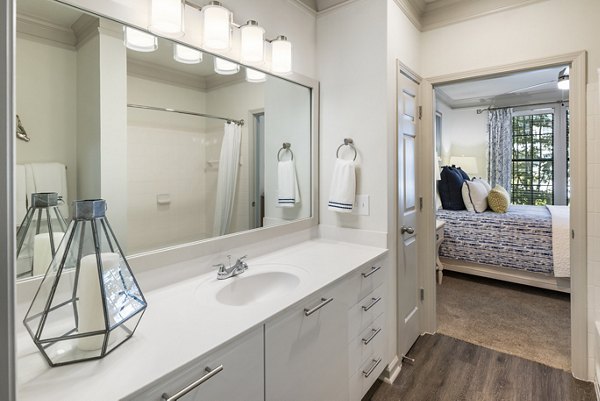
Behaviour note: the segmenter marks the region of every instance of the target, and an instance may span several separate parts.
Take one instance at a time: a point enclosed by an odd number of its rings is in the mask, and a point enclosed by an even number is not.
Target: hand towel
[[[35,163],[31,164],[31,169],[33,173],[33,179],[35,186],[35,192],[57,192],[59,196],[61,196],[64,203],[61,206],[59,203],[59,209],[64,218],[67,219],[69,215],[68,195],[66,173],[66,168],[64,164],[52,162],[53,163]]]
[[[300,196],[296,172],[294,160],[278,161],[278,198],[277,207],[292,208],[298,203],[300,203]]]
[[[27,185],[25,169],[25,165],[17,165],[16,168],[16,224],[20,226],[25,217],[27,209],[27,190],[26,185]]]
[[[329,210],[341,213],[351,213],[355,199],[356,184],[355,163],[353,160],[348,160],[336,159],[331,184],[328,206]]]

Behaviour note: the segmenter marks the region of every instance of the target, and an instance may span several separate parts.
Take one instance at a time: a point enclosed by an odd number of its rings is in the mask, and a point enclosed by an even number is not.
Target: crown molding
[[[422,0],[394,0],[395,4],[402,10],[405,15],[419,31],[423,31],[422,21],[422,17],[424,9],[415,5],[415,3],[422,4]]]
[[[129,75],[177,86],[185,88],[193,88],[204,92],[207,88],[207,84],[205,79],[196,75],[176,70],[145,61],[144,62],[128,58],[127,63],[127,74]]]
[[[22,13],[18,13],[16,20],[16,29],[18,36],[22,37],[42,43],[61,47],[74,50],[77,43],[77,39],[75,34],[72,30],[49,22],[29,14]]]

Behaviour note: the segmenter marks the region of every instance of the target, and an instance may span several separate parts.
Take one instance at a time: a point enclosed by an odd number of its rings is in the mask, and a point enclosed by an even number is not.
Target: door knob
[[[404,233],[412,234],[416,231],[413,229],[415,228],[411,227],[402,226],[400,232],[401,230],[401,234],[406,234]]]

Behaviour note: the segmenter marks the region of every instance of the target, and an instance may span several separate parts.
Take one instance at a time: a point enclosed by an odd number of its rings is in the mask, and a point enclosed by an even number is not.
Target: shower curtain
[[[223,235],[228,233],[232,215],[235,198],[236,187],[240,156],[241,140],[241,127],[233,123],[224,123],[224,134],[219,161],[215,213],[213,232],[214,236]]]
[[[488,175],[489,181],[493,186],[500,185],[506,189],[509,194],[511,190],[512,162],[512,108],[490,110],[488,116],[489,144]]]

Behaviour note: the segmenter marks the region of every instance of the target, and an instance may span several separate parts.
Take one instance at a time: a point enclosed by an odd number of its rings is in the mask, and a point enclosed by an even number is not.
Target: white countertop
[[[290,264],[299,267],[307,272],[297,288],[281,297],[247,306],[226,306],[210,301],[203,293],[203,286],[217,284],[215,271],[169,285],[144,293],[148,303],[147,309],[133,337],[103,359],[50,368],[41,355],[26,332],[19,333],[17,340],[18,376],[17,374],[18,401],[70,401],[107,401],[120,399],[187,363],[204,355],[265,321],[323,287],[350,273],[359,267],[384,254],[386,249],[321,239],[314,239],[255,258],[248,259],[249,270],[268,264]],[[166,274],[164,268],[142,274],[147,275]],[[184,264],[199,263],[193,260]]]

